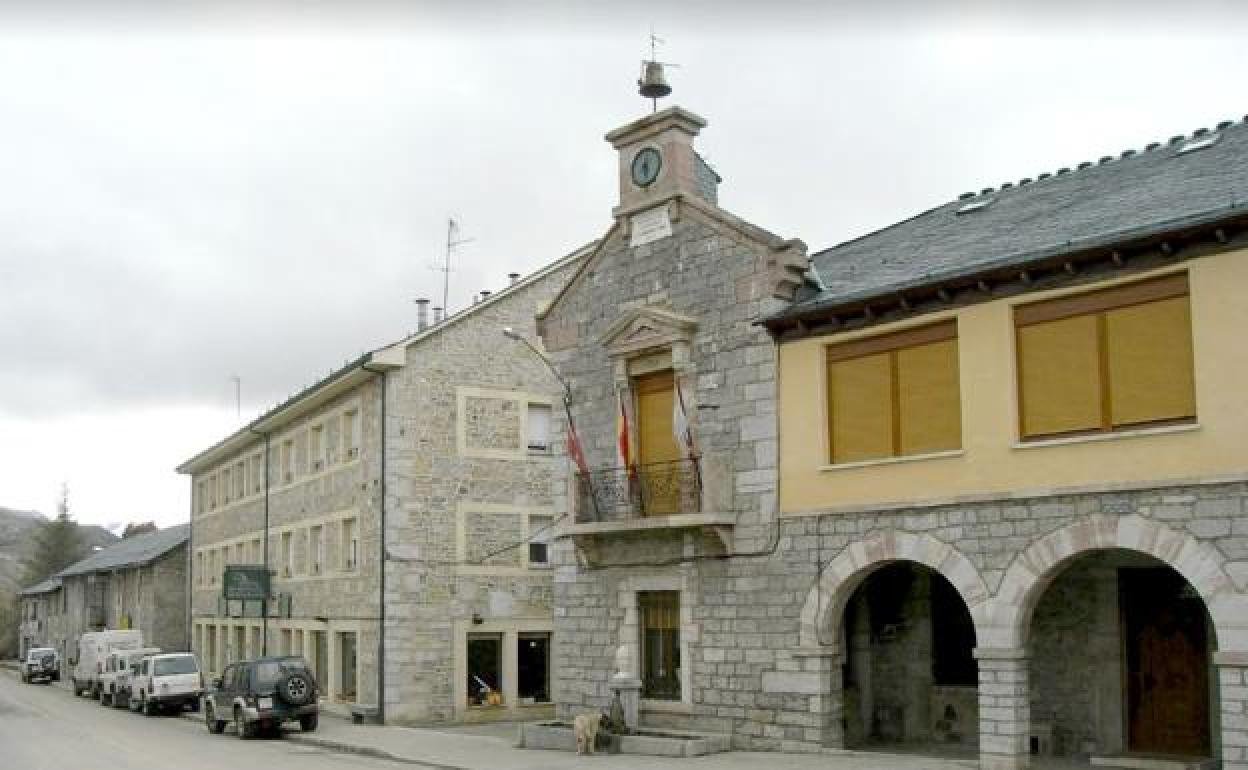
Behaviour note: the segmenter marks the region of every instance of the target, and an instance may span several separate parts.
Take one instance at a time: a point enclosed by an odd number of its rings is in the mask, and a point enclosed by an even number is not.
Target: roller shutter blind
[[[1021,433],[1026,438],[1104,431],[1147,424],[1195,418],[1195,397],[1187,274],[1180,274],[1020,307],[1015,310]]]
[[[837,464],[954,449],[961,446],[958,353],[955,322],[949,322],[832,346],[826,349],[830,462]]]

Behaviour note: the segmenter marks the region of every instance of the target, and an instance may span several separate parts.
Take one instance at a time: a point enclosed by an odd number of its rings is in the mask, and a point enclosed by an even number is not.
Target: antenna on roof
[[[658,98],[666,97],[672,92],[672,88],[666,81],[664,74],[664,66],[678,67],[675,63],[657,61],[657,47],[666,42],[655,34],[653,27],[651,27],[650,38],[650,58],[641,60],[641,75],[638,81],[639,95],[652,100],[652,112],[657,112],[657,102]]]
[[[449,275],[452,271],[451,260],[454,250],[459,246],[473,241],[473,238],[464,238],[460,237],[459,225],[454,218],[448,218],[447,238],[444,262],[443,266],[432,266],[431,269],[444,272],[443,308],[448,308],[449,290]]]

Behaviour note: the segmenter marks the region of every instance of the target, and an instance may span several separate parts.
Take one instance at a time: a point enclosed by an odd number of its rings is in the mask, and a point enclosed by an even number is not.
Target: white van
[[[190,653],[170,653],[144,656],[129,681],[129,709],[151,716],[159,711],[172,710],[179,712],[187,708],[198,713],[204,688],[203,680],[196,657]]]
[[[160,653],[161,649],[152,647],[144,647],[133,650],[112,650],[104,659],[103,670],[98,679],[98,689],[100,705],[120,708],[126,707],[129,701],[131,665],[140,661],[143,657]]]
[[[114,650],[127,650],[138,649],[144,646],[142,632],[137,630],[106,630],[102,631],[84,633],[79,639],[76,653],[70,662],[72,686],[74,694],[90,693],[93,698],[99,698],[100,676],[103,672],[106,655]]]

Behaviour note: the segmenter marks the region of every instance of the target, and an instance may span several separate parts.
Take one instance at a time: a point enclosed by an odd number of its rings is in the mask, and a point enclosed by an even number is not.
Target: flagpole
[[[548,369],[563,388],[563,403],[568,423],[568,429],[576,444],[583,461],[583,453],[570,408],[571,390],[570,384],[558,373],[549,357],[542,351],[538,349],[524,336],[520,334],[510,327],[504,327],[501,332],[510,339],[522,342]],[[601,521],[601,517],[596,492],[587,467],[581,467],[581,463],[576,463],[589,489],[589,494],[593,508],[596,521]]]

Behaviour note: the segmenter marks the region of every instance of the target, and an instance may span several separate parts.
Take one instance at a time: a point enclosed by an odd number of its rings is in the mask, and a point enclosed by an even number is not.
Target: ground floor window
[[[467,636],[467,689],[469,706],[503,706],[502,651],[502,636],[498,634],[477,634]]]
[[[337,693],[342,700],[355,701],[357,693],[357,636],[355,632],[339,632],[337,642],[339,661],[339,679]]]
[[[550,633],[520,633],[517,639],[517,696],[522,705],[550,702],[549,685]]]
[[[677,700],[681,699],[680,662],[680,603],[678,591],[644,591],[638,593],[638,608],[640,613],[642,697],[663,700]]]

